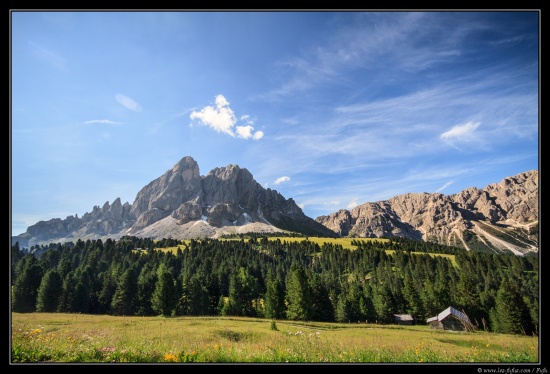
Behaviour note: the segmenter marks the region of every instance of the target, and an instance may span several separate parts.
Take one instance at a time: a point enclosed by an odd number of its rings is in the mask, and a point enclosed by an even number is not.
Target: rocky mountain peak
[[[489,185],[482,189],[471,187],[456,194],[447,196],[439,193],[408,193],[396,196],[385,201],[363,204],[350,210],[341,210],[330,215],[317,217],[315,220],[343,236],[368,237],[383,237],[398,236],[437,242],[441,244],[493,252],[509,252],[520,255],[538,251],[538,208],[539,204],[538,183],[538,171],[534,170],[505,178],[500,182]]]
[[[149,183],[138,192],[133,203],[122,203],[119,198],[95,207],[80,218],[76,216],[39,222],[29,227],[26,233],[12,238],[12,243],[18,241],[21,247],[47,243],[102,238],[119,238],[125,235],[158,238],[187,238],[214,237],[230,233],[291,231],[320,236],[383,237],[398,236],[488,252],[509,252],[519,255],[538,251],[539,175],[536,169],[508,177],[482,189],[471,187],[451,196],[438,193],[407,193],[382,201],[365,203],[350,210],[342,209],[329,215],[318,217],[314,220],[306,216],[292,198],[287,199],[275,190],[263,188],[247,169],[231,164],[210,170],[205,176],[201,176],[197,162],[191,156],[185,156],[162,175]]]
[[[118,197],[111,206],[107,201],[102,208],[95,206],[91,213],[85,213],[81,219],[72,217],[65,220],[57,219],[46,222],[40,222],[30,227],[25,234],[11,238],[22,246],[54,241],[62,242],[77,238],[83,239],[91,237],[116,238],[126,235],[131,235],[156,238],[171,237],[183,239],[187,238],[210,237],[226,233],[291,230],[309,235],[335,236],[335,233],[305,215],[292,199],[286,199],[276,191],[264,188],[256,182],[249,171],[235,164],[214,168],[205,176],[201,176],[197,162],[191,156],[185,156],[162,175],[145,186],[137,194],[133,204],[126,203],[122,205]]]

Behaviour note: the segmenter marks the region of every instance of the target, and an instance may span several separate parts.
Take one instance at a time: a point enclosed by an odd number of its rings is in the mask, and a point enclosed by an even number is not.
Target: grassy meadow
[[[433,330],[424,324],[411,326],[306,322],[237,317],[151,317],[95,315],[52,313],[11,313],[11,363],[57,362],[84,363],[455,363],[539,363],[538,336],[496,334],[483,331],[457,332]]]

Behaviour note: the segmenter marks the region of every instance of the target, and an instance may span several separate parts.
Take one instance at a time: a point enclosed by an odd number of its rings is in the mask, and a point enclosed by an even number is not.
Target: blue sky
[[[453,194],[471,186],[480,188],[525,171],[539,169],[539,27],[539,11],[447,12],[34,12],[11,12],[11,231],[16,236],[38,221],[83,214],[118,198],[132,204],[140,189],[167,171],[185,155],[196,159],[202,176],[214,168],[235,164],[250,171],[258,183],[294,200],[312,218],[410,192]]]

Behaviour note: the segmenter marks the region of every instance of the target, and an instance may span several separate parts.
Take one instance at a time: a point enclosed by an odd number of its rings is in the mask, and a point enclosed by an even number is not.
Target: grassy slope
[[[119,317],[115,316],[50,313],[31,313],[27,314],[11,313],[12,337],[11,343],[12,361],[23,362],[211,362],[384,362],[389,363],[412,362],[449,362],[453,363],[474,362],[539,362],[538,338],[530,336],[496,334],[482,331],[472,332],[456,332],[432,330],[426,325],[411,326],[381,325],[362,323],[351,324],[289,321],[274,321],[256,318],[230,317]]]

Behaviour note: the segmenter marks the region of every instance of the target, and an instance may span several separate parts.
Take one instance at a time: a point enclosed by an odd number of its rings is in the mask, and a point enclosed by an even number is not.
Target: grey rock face
[[[169,170],[139,191],[133,204],[123,203],[117,198],[110,205],[107,201],[102,207],[96,206],[81,217],[76,216],[39,222],[29,227],[26,233],[12,237],[12,243],[19,242],[20,247],[29,247],[38,244],[102,238],[119,238],[125,235],[138,235],[156,238],[171,237],[182,239],[259,230],[266,232],[286,230],[313,236],[389,237],[398,236],[473,249],[495,252],[509,251],[518,254],[538,251],[539,180],[537,170],[525,172],[479,189],[471,187],[451,196],[438,193],[408,193],[383,201],[366,203],[349,210],[343,209],[329,215],[318,217],[314,220],[304,214],[292,198],[286,199],[275,190],[265,189],[256,182],[249,171],[236,165],[215,168],[205,176],[201,176],[198,165],[192,157],[184,157]]]
[[[388,200],[374,203],[366,203],[351,210],[341,210],[330,215],[317,217],[316,221],[343,236],[368,237],[385,237],[396,236],[433,241],[442,244],[493,251],[509,251],[520,254],[538,250],[538,208],[539,204],[538,183],[538,171],[534,170],[510,177],[482,189],[468,188],[457,194],[447,196],[437,193],[412,193],[396,196]]]
[[[133,204],[130,214],[138,218],[130,232],[139,230],[167,216],[180,207],[182,203],[202,196],[202,188],[198,165],[195,160],[190,157],[185,157],[159,178],[150,183],[139,191]]]
[[[64,220],[54,219],[46,222],[42,221],[28,228],[27,233],[12,238],[12,243],[19,241],[21,248],[39,244],[91,238],[117,238],[127,235],[170,236],[181,239],[191,238],[197,235],[216,235],[227,226],[260,227],[265,231],[268,226],[283,230],[290,230],[311,235],[335,236],[334,232],[304,214],[292,199],[286,199],[276,191],[264,188],[256,182],[249,171],[236,165],[230,165],[213,169],[205,176],[201,176],[197,162],[193,158],[186,156],[160,177],[151,182],[139,191],[133,204],[126,203],[122,205],[118,197],[111,206],[107,201],[102,207],[96,206],[81,218],[71,216]],[[189,225],[194,222],[201,224],[192,229]]]

